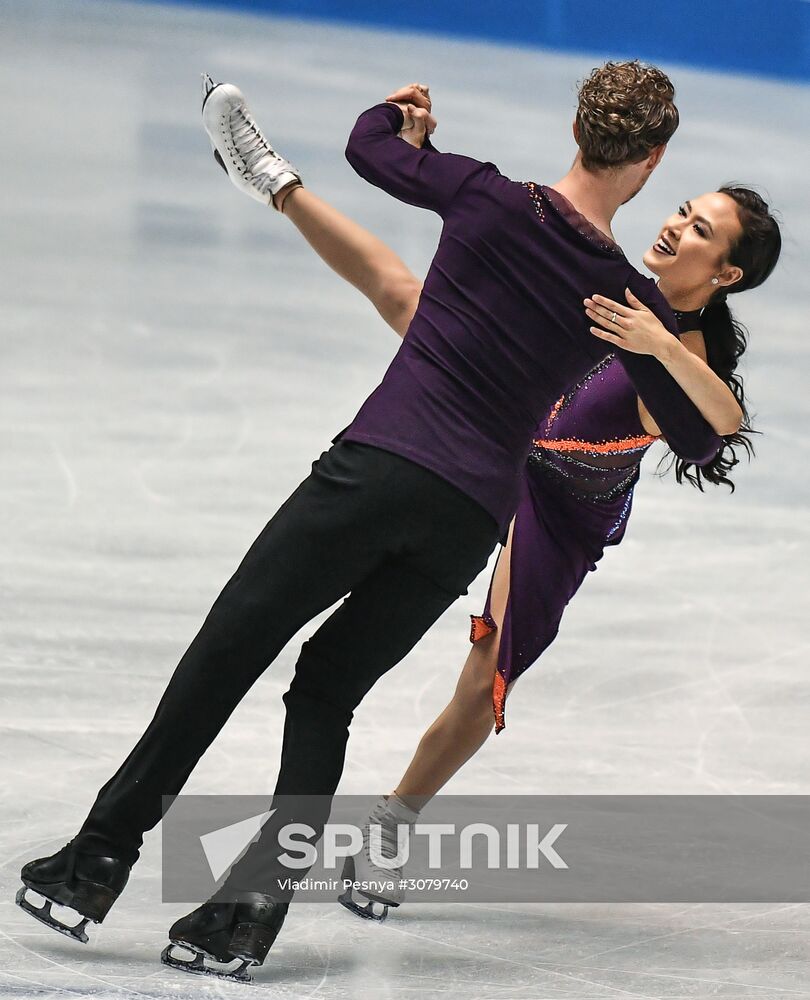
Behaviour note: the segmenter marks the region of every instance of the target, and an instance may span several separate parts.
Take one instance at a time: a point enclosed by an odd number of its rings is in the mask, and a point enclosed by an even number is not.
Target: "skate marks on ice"
[[[444,148],[492,159],[511,177],[546,180],[569,160],[573,85],[600,56],[574,57],[150,4],[5,0],[0,72],[27,97],[17,143],[5,150],[5,181],[15,193],[0,210],[7,246],[0,380],[0,462],[0,544],[3,552],[0,663],[0,994],[14,998],[244,996],[246,987],[174,973],[158,964],[168,928],[182,911],[160,903],[158,838],[152,834],[126,891],[86,946],[61,938],[13,905],[21,864],[61,847],[150,717],[165,679],[246,546],[376,384],[399,343],[364,300],[327,271],[280,216],[236,195],[214,162],[199,120],[200,71],[238,82],[273,138],[320,192],[389,241],[423,275],[440,232],[437,218],[396,204],[355,177],[342,156],[355,115],[399,82],[431,75]],[[808,89],[673,69],[684,122],[660,172],[625,212],[619,239],[635,260],[660,221],[683,199],[733,177],[763,183],[787,221],[785,257],[771,283],[738,306],[752,333],[746,383],[762,430],[756,462],[740,470],[738,494],[702,496],[644,471],[626,541],[604,559],[568,612],[558,641],[509,698],[509,726],[447,787],[450,792],[806,793],[807,636],[804,609],[810,530],[798,511],[808,486],[807,444],[796,436],[809,419],[803,285],[810,217],[803,171],[810,143],[796,123],[810,120]],[[568,997],[756,998],[809,996],[807,908],[755,906],[400,907],[383,925],[358,919],[336,904],[294,907],[256,982],[279,996]],[[405,662],[380,681],[356,715],[341,792],[364,794],[387,792],[407,764],[420,733],[448,701],[467,650],[468,614],[480,611],[489,575],[485,572]],[[272,786],[280,742],[282,702],[301,640],[292,642],[203,759],[187,791],[256,793]],[[472,91],[477,111],[496,133],[469,127]],[[70,115],[55,99],[70,78]]]
[[[308,905],[291,912],[284,930],[264,966],[253,971],[254,984],[271,988],[278,997],[358,996],[373,985],[376,995],[446,995],[448,982],[456,993],[481,997],[572,997],[593,1000],[617,996],[703,1000],[707,997],[807,997],[797,985],[809,930],[806,907],[614,906],[460,906],[435,905],[397,911],[384,925],[359,920],[338,906]],[[244,986],[161,970],[154,965],[172,914],[162,916],[157,906],[98,929],[94,943],[87,948],[18,927],[15,933],[1,932],[4,947],[14,947],[16,961],[0,973],[0,985],[9,997],[151,997],[244,996]],[[745,948],[745,966],[734,964],[732,950]]]

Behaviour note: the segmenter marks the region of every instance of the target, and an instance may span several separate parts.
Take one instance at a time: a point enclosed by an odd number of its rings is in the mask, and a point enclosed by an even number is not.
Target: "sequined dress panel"
[[[598,364],[570,391],[562,396],[552,409],[534,441],[529,461],[536,471],[579,499],[605,501],[627,494],[638,479],[640,459],[655,439],[643,429],[638,413],[636,392],[614,354],[610,354]]]

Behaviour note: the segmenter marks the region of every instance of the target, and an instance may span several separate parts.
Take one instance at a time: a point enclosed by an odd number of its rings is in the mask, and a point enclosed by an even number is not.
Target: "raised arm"
[[[367,230],[299,183],[277,196],[276,206],[294,225],[314,250],[333,271],[364,294],[386,322],[400,337],[404,337],[418,304],[422,283],[391,248]],[[429,146],[429,135],[438,125],[431,113],[432,105],[427,85],[415,83],[404,86],[387,97],[385,101],[397,103],[406,115],[404,138],[415,147]]]
[[[601,326],[591,328],[594,334],[620,348],[617,355],[653,420],[674,452],[684,460],[700,465],[706,465],[722,447],[722,439],[701,411],[698,405],[658,358],[646,352],[649,344],[641,347],[632,337],[630,318],[642,309],[657,317],[662,333],[677,345],[678,340],[672,315],[663,298],[651,283],[640,277],[636,296],[629,290],[628,301],[635,300],[635,306],[625,306],[600,297],[602,303],[610,302],[610,307],[589,298],[585,302],[587,315]],[[718,378],[713,387],[712,407],[721,399],[721,389],[731,393]],[[710,383],[710,379],[701,380],[701,393]],[[614,311],[618,322],[611,320]]]
[[[468,178],[492,165],[458,154],[438,152],[428,141],[421,149],[413,146],[398,135],[404,124],[404,113],[396,103],[384,102],[369,109],[360,115],[350,135],[345,154],[349,163],[361,177],[405,203],[434,211],[443,217],[450,208],[458,192]]]

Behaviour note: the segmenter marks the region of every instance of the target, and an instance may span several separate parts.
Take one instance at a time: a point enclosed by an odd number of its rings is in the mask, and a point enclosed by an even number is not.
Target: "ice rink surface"
[[[160,904],[160,834],[152,832],[126,893],[85,948],[43,929],[12,904],[20,865],[63,845],[144,727],[175,664],[246,547],[379,380],[399,342],[360,295],[326,270],[286,219],[235,193],[213,162],[199,118],[199,72],[240,83],[270,139],[303,170],[306,184],[390,242],[421,277],[428,266],[441,224],[435,216],[398,204],[354,175],[342,153],[355,117],[398,85],[418,79],[432,85],[440,147],[491,160],[512,178],[554,182],[571,161],[575,82],[610,53],[578,57],[285,20],[112,2],[5,0],[0,8],[0,64],[6,113],[2,146],[3,308],[0,317],[0,525],[2,556],[0,899],[0,996],[5,997],[177,998],[247,996],[247,989],[166,971],[157,960],[169,924],[190,907]],[[683,123],[659,172],[618,220],[617,237],[635,261],[679,202],[732,179],[762,184],[784,217],[785,255],[769,286],[736,301],[753,339],[744,371],[760,437],[755,462],[738,470],[736,495],[717,488],[706,495],[654,476],[657,454],[648,456],[626,541],[604,559],[567,614],[559,639],[509,699],[508,725],[446,789],[458,793],[808,793],[808,498],[807,261],[810,92],[804,87],[669,67],[677,85]],[[256,982],[268,996],[560,1000],[810,997],[810,913],[801,905],[425,905],[404,908],[383,926],[366,926],[336,905],[296,906]],[[385,792],[394,787],[424,727],[446,703],[468,649],[468,614],[480,610],[488,579],[485,572],[407,659],[381,681],[357,713],[341,792]],[[300,642],[292,642],[232,718],[185,788],[198,793],[263,793],[275,783],[285,691]]]

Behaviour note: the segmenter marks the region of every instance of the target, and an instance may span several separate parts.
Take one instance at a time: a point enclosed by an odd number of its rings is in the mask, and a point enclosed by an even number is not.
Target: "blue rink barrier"
[[[796,80],[810,80],[810,0],[532,0],[409,0],[405,3],[362,0],[169,0],[169,2],[324,20],[391,29],[399,29],[569,51],[584,51],[686,64],[713,71],[740,72]]]

